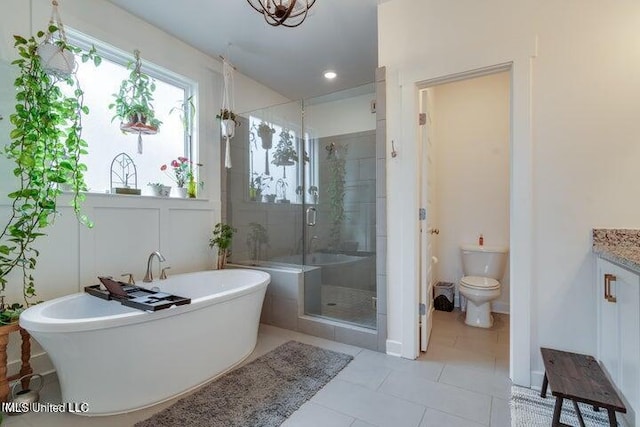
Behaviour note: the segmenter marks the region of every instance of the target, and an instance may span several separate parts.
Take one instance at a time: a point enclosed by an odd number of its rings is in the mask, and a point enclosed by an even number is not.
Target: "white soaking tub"
[[[270,277],[268,273],[245,269],[230,269],[174,275],[167,279],[142,285],[159,287],[163,292],[191,298],[191,304],[171,308],[151,313],[123,306],[119,302],[103,300],[83,293],[62,297],[31,307],[21,314],[20,323],[46,350],[57,371],[64,403],[85,402],[89,405],[86,415],[109,415],[140,409],[167,400],[196,387],[229,370],[244,360],[253,350],[256,344],[261,308]]]

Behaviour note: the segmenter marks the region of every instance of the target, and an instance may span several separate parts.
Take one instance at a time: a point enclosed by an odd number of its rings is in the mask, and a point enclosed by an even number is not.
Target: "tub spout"
[[[143,282],[148,283],[153,282],[152,267],[153,257],[157,257],[159,262],[163,262],[166,261],[165,257],[158,251],[153,251],[155,252],[151,253],[148,259],[147,268],[143,281]]]

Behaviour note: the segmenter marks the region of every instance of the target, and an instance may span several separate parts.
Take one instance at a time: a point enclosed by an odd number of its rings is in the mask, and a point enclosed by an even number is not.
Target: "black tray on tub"
[[[110,300],[115,300],[126,306],[146,311],[156,311],[169,308],[175,306],[190,304],[192,299],[156,291],[152,291],[147,289],[117,281],[104,277],[98,278],[107,289],[101,289],[100,285],[88,286],[84,288],[86,292],[101,299]]]

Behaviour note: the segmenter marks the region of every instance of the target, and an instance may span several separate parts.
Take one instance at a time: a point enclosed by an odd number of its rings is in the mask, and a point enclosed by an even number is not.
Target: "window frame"
[[[128,52],[101,40],[72,28],[65,26],[65,31],[69,44],[80,48],[86,52],[94,46],[99,57],[126,68],[134,60],[132,52]],[[197,106],[198,83],[188,77],[146,60],[142,61],[141,71],[154,79],[159,80],[184,90],[185,96],[183,101],[186,105],[190,100]],[[197,109],[191,118],[191,135],[185,129],[183,148],[185,155],[195,163],[199,163],[199,156],[197,132],[198,124],[198,114]],[[196,182],[202,181],[197,167],[195,170]],[[88,194],[102,194],[99,192],[88,192]],[[91,142],[89,141],[89,149],[91,149]]]

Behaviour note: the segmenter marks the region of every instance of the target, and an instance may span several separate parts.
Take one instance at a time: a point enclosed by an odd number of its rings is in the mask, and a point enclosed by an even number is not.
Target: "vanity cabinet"
[[[628,411],[624,416],[630,426],[640,427],[640,421],[635,415],[639,409],[640,389],[640,277],[637,273],[598,257],[596,282],[598,315],[598,358],[607,373],[622,394]]]

